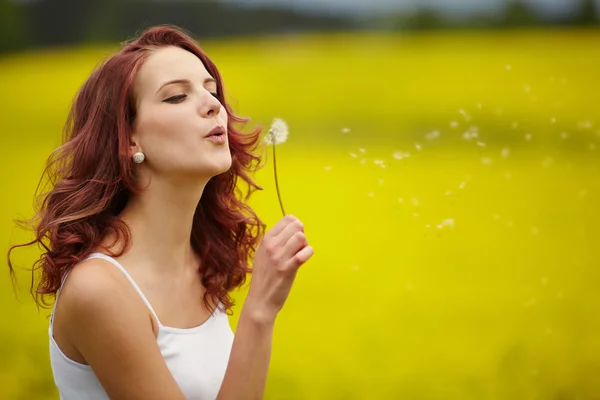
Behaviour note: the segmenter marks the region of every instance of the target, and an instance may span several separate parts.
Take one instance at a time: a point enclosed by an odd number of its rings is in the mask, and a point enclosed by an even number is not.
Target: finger
[[[304,231],[304,227],[301,221],[297,219],[289,224],[274,238],[276,245],[281,247],[285,246],[288,241],[295,233]]]
[[[314,253],[314,249],[310,246],[306,246],[301,250],[293,256],[289,263],[292,267],[297,268],[298,268],[305,263],[311,258]]]
[[[282,218],[265,234],[264,238],[273,238],[280,234],[289,224],[293,222],[298,220],[297,218],[291,215],[286,215],[286,216]]]
[[[305,247],[308,246],[308,241],[303,231],[299,231],[294,234],[285,244],[283,250],[283,258],[287,260],[293,257],[297,253]]]

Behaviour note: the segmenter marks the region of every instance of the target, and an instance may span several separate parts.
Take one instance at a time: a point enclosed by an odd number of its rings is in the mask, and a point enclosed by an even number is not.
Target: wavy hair
[[[49,156],[41,181],[46,175],[51,189],[39,195],[34,217],[27,221],[16,221],[20,226],[29,228],[35,232],[35,240],[13,246],[8,250],[8,264],[14,281],[15,273],[10,259],[13,249],[37,244],[43,252],[32,268],[31,294],[38,306],[48,306],[46,295],[55,296],[68,272],[97,248],[108,233],[112,232],[125,244],[120,252],[112,252],[112,256],[121,256],[131,244],[129,228],[118,217],[132,193],[139,193],[143,190],[135,186],[136,175],[128,154],[129,139],[136,119],[135,97],[133,87],[137,71],[154,49],[166,46],[177,46],[196,55],[217,82],[217,94],[229,117],[228,134],[233,166],[228,171],[210,179],[196,208],[190,241],[201,258],[200,270],[206,291],[203,300],[206,305],[216,298],[230,315],[234,302],[229,292],[245,283],[247,274],[251,272],[249,261],[264,232],[264,225],[255,213],[245,202],[255,190],[262,189],[248,175],[259,168],[261,157],[254,152],[258,146],[261,128],[244,135],[235,125],[248,123],[248,119],[235,116],[225,99],[222,79],[216,66],[187,32],[175,26],[163,25],[148,28],[136,38],[124,43],[121,50],[109,57],[95,69],[79,90],[65,123],[63,144]],[[239,186],[239,180],[248,187],[245,193]],[[36,280],[36,271],[41,276]]]

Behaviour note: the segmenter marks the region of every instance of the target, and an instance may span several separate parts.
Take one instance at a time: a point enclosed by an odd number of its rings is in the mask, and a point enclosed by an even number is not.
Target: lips
[[[204,137],[207,138],[208,138],[212,136],[216,136],[217,137],[225,135],[226,132],[224,127],[220,126],[218,126],[214,128]]]

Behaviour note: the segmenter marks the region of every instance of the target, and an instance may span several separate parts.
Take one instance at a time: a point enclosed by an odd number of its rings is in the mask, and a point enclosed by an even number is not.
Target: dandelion
[[[284,216],[286,215],[281,197],[278,181],[277,175],[276,160],[276,150],[275,152],[276,145],[284,143],[287,139],[289,132],[286,122],[276,117],[273,121],[268,133],[264,138],[266,143],[273,146],[273,156],[274,174],[276,189],[281,210]]]

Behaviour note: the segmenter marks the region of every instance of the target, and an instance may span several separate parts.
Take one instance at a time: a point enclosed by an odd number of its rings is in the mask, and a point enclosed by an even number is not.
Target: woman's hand
[[[310,259],[314,252],[313,248],[308,244],[303,225],[298,218],[288,215],[279,220],[265,235],[254,254],[253,271],[250,286],[245,306],[250,308],[251,314],[265,322],[273,322],[287,299],[296,275],[298,268]]]

